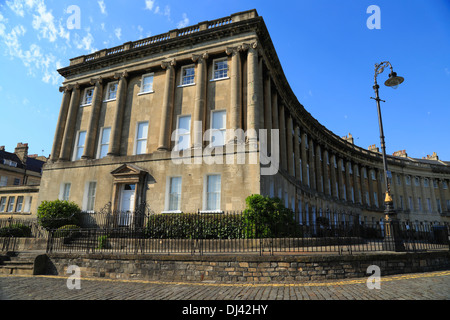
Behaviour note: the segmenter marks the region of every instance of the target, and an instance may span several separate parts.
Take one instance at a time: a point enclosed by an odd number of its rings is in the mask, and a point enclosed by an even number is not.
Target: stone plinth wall
[[[48,254],[48,260],[46,274],[51,275],[65,275],[70,276],[66,272],[69,265],[77,265],[80,269],[82,278],[99,277],[113,279],[130,279],[172,281],[209,281],[232,282],[272,282],[319,281],[337,279],[364,277],[368,277],[367,268],[371,265],[377,265],[381,271],[381,276],[386,275],[450,269],[450,253],[446,251],[426,253],[398,253],[345,255],[297,256],[212,255],[208,256],[178,255],[123,255],[101,254],[70,254],[58,253]]]

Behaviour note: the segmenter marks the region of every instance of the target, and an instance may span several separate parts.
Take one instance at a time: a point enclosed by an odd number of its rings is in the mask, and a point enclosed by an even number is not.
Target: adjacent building
[[[47,159],[42,156],[28,154],[28,143],[18,143],[13,153],[6,151],[4,146],[0,146],[0,216],[25,216],[29,215],[36,210],[40,182],[42,174],[42,168]]]
[[[177,212],[216,212],[239,211],[245,209],[245,198],[253,193],[282,198],[287,207],[295,211],[301,223],[310,224],[319,216],[326,216],[333,222],[379,222],[383,217],[384,190],[382,157],[374,145],[368,150],[355,146],[351,135],[341,138],[315,120],[297,99],[289,86],[264,21],[254,9],[219,19],[198,24],[71,59],[70,65],[57,71],[66,79],[61,87],[62,101],[50,160],[44,167],[38,201],[60,199],[74,201],[86,211],[96,212],[106,208],[131,213],[143,203],[156,213]],[[412,223],[448,223],[450,208],[450,163],[433,158],[414,159],[401,152],[387,158],[392,175],[391,190],[399,217]],[[264,171],[269,166],[277,168],[274,172]]]

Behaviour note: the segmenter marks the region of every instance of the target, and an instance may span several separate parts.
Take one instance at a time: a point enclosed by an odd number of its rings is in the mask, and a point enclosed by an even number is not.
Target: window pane
[[[95,210],[94,209],[94,207],[96,188],[96,182],[89,182],[88,188],[87,205],[86,210],[91,211]]]
[[[93,93],[94,89],[90,88],[92,89],[86,89],[85,93],[84,104],[91,104],[92,102]]]
[[[112,99],[116,99],[116,96],[118,84],[116,83],[111,83],[108,88],[109,88],[108,95],[107,99],[109,100]]]
[[[222,129],[226,127],[226,111],[215,111],[217,112],[213,112],[212,127],[214,129]]]
[[[191,117],[189,116],[182,116],[184,117],[179,117],[178,129],[180,130],[180,133],[185,133],[190,131],[190,127]]]
[[[222,78],[227,77],[227,60],[224,60],[220,61],[216,61],[214,67],[214,79],[218,79]]]
[[[220,192],[221,176],[219,175],[211,175],[207,177],[207,210],[219,210],[220,208]]]
[[[151,75],[143,77],[142,84],[141,92],[147,92],[152,91],[153,83],[153,75]]]
[[[80,131],[79,134],[78,145],[79,147],[83,147],[85,143],[86,131]]]
[[[9,200],[8,207],[7,211],[10,212],[12,212],[14,208],[15,197],[13,196],[14,197],[10,197]]]
[[[71,185],[70,183],[66,183],[65,185],[64,183],[63,199],[61,200],[65,200],[68,201],[69,199],[69,197]]]
[[[137,141],[136,154],[144,154],[146,151],[146,140],[139,140],[141,141]]]
[[[194,67],[183,68],[182,84],[184,85],[189,84],[193,84],[194,82],[195,71]]]
[[[111,128],[103,128],[102,137],[101,143],[104,144],[109,144],[109,143]]]
[[[22,211],[23,197],[24,196],[19,196],[17,200],[16,211],[16,212],[20,212]]]
[[[144,123],[139,123],[138,126],[137,138],[140,139],[145,139],[147,138],[148,128],[148,123],[146,122],[142,122]]]
[[[169,201],[169,210],[179,210],[180,208],[181,185],[181,177],[172,177],[174,178],[170,178]]]
[[[102,132],[101,141],[100,147],[99,158],[102,158],[106,156],[108,152],[109,148],[109,144],[111,128],[103,128]]]

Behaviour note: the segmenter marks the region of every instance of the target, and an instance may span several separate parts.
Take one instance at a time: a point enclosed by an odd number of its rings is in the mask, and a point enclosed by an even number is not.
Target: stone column
[[[230,92],[230,129],[236,130],[241,128],[241,120],[242,100],[242,96],[241,81],[242,77],[241,72],[241,59],[239,50],[236,48],[227,48],[227,54],[231,55],[231,63]],[[230,138],[234,140],[234,135]],[[234,142],[233,140],[228,142]]]
[[[355,202],[352,199],[352,185],[350,175],[351,162],[349,161],[344,161],[345,172],[345,176],[346,192],[347,201],[351,202]],[[353,195],[354,197],[354,193],[353,191]]]
[[[282,169],[287,170],[287,160],[286,139],[286,129],[285,113],[284,106],[285,105],[281,104],[279,110],[279,122],[280,136],[280,157],[282,168]]]
[[[287,139],[287,155],[288,171],[290,176],[294,176],[295,174],[294,163],[293,152],[294,154],[293,147],[293,133],[292,135],[293,127],[293,122],[292,118],[289,114],[288,116],[287,127],[287,135],[286,133]]]
[[[438,212],[438,209],[436,201],[436,197],[434,189],[434,179],[432,178],[430,179],[429,180],[429,184],[431,200],[431,205],[433,209],[433,212]]]
[[[344,179],[342,169],[343,164],[344,160],[341,158],[339,158],[338,161],[338,175],[339,193],[339,199],[343,199],[346,198],[346,193],[344,193]]]
[[[272,118],[272,107],[271,86],[271,79],[269,74],[267,74],[265,79],[264,80],[264,128],[267,129],[267,150],[270,151],[271,149],[271,140]]]
[[[315,148],[315,152],[316,166],[315,165],[316,171],[316,188],[318,191],[323,193],[324,192],[324,188],[325,182],[323,179],[322,169],[321,162],[321,148],[319,144],[316,144]]]
[[[377,169],[375,170],[376,174],[377,183],[378,191],[377,190],[378,198],[378,207],[384,209],[385,193],[387,192],[383,189],[385,189],[385,185],[382,179],[384,179],[384,170],[382,169]]]
[[[442,212],[446,212],[448,211],[447,208],[446,198],[444,186],[444,179],[439,179],[438,181],[438,185],[440,196],[441,205],[442,209]]]
[[[328,195],[331,195],[330,185],[328,183],[329,178],[328,169],[327,159],[329,159],[328,156],[328,152],[324,147],[324,149],[322,152],[323,176],[324,188],[323,192]]]
[[[310,177],[310,185],[311,189],[317,190],[316,181],[315,159],[315,157],[314,143],[312,139],[311,138],[308,143],[309,149],[309,165],[310,173],[309,171]]]
[[[59,115],[56,129],[53,144],[51,156],[51,161],[57,161],[59,158],[61,150],[61,145],[63,140],[66,123],[72,89],[71,87],[61,87],[59,92],[63,92],[63,97],[62,101]]]
[[[369,193],[370,205],[373,206],[375,205],[374,192],[373,182],[372,177],[372,170],[374,169],[369,169],[369,167],[367,171],[368,177]]]
[[[261,98],[259,73],[258,56],[257,43],[253,43],[248,49],[247,62],[247,135],[249,143],[257,141],[257,133],[259,129],[259,125],[260,119],[259,113],[261,109]],[[285,154],[286,153],[282,153],[284,158]]]
[[[332,192],[331,192],[333,197],[338,198],[338,190],[336,187],[336,180],[337,182],[336,175],[336,169],[334,164],[336,160],[336,156],[333,152],[330,158],[330,163],[331,181],[331,186]]]
[[[205,124],[206,112],[206,96],[207,74],[207,63],[208,55],[206,52],[205,54],[192,57],[192,61],[197,62],[197,73],[196,88],[194,105],[193,126],[193,133],[192,146],[195,148],[202,148],[203,144],[203,134],[206,123]]]
[[[294,151],[295,157],[294,161],[295,165],[295,177],[297,181],[301,181],[302,179],[301,174],[300,155],[300,142],[299,138],[300,134],[300,128],[296,125],[295,124],[294,141]]]
[[[169,62],[163,61],[161,67],[166,70],[166,77],[162,107],[160,128],[158,148],[159,151],[168,151],[170,146],[171,126],[172,122],[173,108],[174,86],[175,76],[175,69],[174,67],[176,63],[175,60]]]
[[[279,119],[278,100],[278,95],[276,91],[272,94],[272,128],[279,131]],[[279,157],[280,161],[282,159],[282,155],[280,147],[279,149]]]
[[[363,203],[361,197],[362,199],[362,191],[361,187],[358,187],[358,175],[357,173],[361,174],[358,164],[354,163],[353,166],[353,186],[355,201],[355,203]]]
[[[95,158],[95,142],[97,137],[100,112],[102,104],[103,87],[102,78],[100,78],[91,80],[91,84],[95,85],[93,95],[93,99],[91,107],[91,112],[89,124],[87,132],[86,137],[84,152],[82,159],[90,159]]]
[[[73,89],[71,97],[66,123],[64,132],[64,136],[61,149],[60,160],[65,161],[70,160],[70,152],[73,144],[75,133],[75,128],[80,101],[80,88],[78,84],[76,84]]]
[[[367,191],[365,181],[364,172],[365,172],[367,176],[368,172],[367,174],[367,168],[368,167],[362,166],[360,168],[360,176],[361,200],[361,204],[365,205],[369,205],[367,202],[366,197],[366,193]]]
[[[108,156],[120,156],[121,137],[123,124],[123,118],[126,101],[127,85],[127,78],[128,74],[126,70],[123,72],[114,74],[115,79],[119,79],[116,98],[116,106],[111,131],[109,148],[108,152]]]

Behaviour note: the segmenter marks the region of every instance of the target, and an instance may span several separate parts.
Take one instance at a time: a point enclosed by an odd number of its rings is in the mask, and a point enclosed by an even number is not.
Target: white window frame
[[[5,212],[7,205],[6,207],[7,203],[7,197],[5,196],[1,197],[0,198],[0,212]]]
[[[147,151],[148,136],[149,122],[147,121],[140,121],[136,123],[135,137],[134,142],[134,155],[145,154],[146,154],[148,150]],[[146,125],[147,123],[147,130],[145,138],[138,138],[139,126],[140,125],[145,123]],[[146,141],[146,143],[145,152],[141,153],[137,153],[138,142],[140,142],[141,141]]]
[[[216,81],[220,80],[229,79],[229,77],[228,72],[229,74],[228,58],[227,57],[223,58],[213,59],[212,70],[212,79],[209,81]],[[227,68],[226,69],[226,76],[220,77],[216,77],[216,72],[215,68],[216,64],[222,62],[222,61],[226,61]],[[222,68],[221,70],[223,70]]]
[[[100,130],[100,134],[99,139],[97,151],[97,159],[99,159],[105,157],[106,155],[102,157],[101,154],[102,147],[106,145],[109,150],[109,146],[111,138],[111,127],[102,127]],[[108,143],[102,143],[104,133],[106,129],[109,129],[109,134]]]
[[[175,151],[179,151],[189,149],[191,144],[191,129],[192,121],[191,123],[192,118],[191,115],[179,115],[177,116],[176,131],[176,141],[175,139],[176,144],[174,148]],[[188,130],[184,133],[180,133],[179,129],[180,121],[181,118],[186,118],[189,117],[189,130]],[[187,136],[189,137],[188,141],[188,145],[186,148],[182,149],[179,148],[179,143],[181,135],[182,137]]]
[[[70,182],[62,182],[60,186],[60,190],[59,199],[63,201],[69,201],[70,196],[71,184]],[[66,189],[67,191],[67,197],[66,194]],[[68,190],[67,188],[68,186]]]
[[[24,199],[24,196],[18,196],[17,199],[15,207],[16,206],[15,212],[22,212]]]
[[[139,95],[147,94],[152,93],[154,93],[154,89],[153,91],[154,85],[154,73],[152,72],[153,73],[149,73],[142,75],[141,80],[141,85],[140,90],[138,94]],[[150,90],[144,91],[144,79],[147,77],[152,77],[152,85]]]
[[[195,64],[191,64],[191,65],[182,66],[180,76],[180,83],[179,87],[191,86],[195,85],[195,74],[196,76],[195,68]],[[189,76],[185,76],[184,73],[186,69],[192,69],[194,70],[193,79],[191,83],[184,83],[184,79],[186,78],[190,78],[193,76],[191,75]]]
[[[26,196],[24,200],[24,205],[23,212],[26,212],[27,213],[31,211],[32,197],[30,196]]]
[[[15,198],[15,196],[10,196],[8,200],[8,203],[6,207],[6,212],[14,212]]]
[[[77,131],[76,139],[74,147],[73,157],[73,161],[76,161],[81,159],[82,155],[78,159],[77,157],[79,149],[82,149],[84,154],[84,150],[87,136],[87,131],[85,130],[81,130]],[[85,134],[84,144],[81,146],[78,145],[79,143],[80,134],[84,132]]]
[[[227,110],[225,109],[221,109],[219,110],[212,110],[210,114],[210,145],[213,147],[218,147],[223,146],[226,144],[227,118]],[[224,121],[225,127],[221,128],[213,128],[213,122],[214,114],[216,113],[220,113],[222,112],[226,113],[225,114],[225,119]],[[215,131],[219,131],[223,133],[223,144],[214,144],[212,140],[213,138],[214,132],[217,132]]]
[[[92,213],[94,212],[95,203],[97,187],[97,182],[95,181],[87,181],[85,184],[83,200],[83,210],[87,212]],[[94,190],[92,196],[92,192],[92,185]]]
[[[107,83],[106,94],[104,102],[107,102],[116,100],[118,91],[118,81],[115,81]],[[115,96],[111,98],[110,93],[111,95],[111,87],[112,85],[116,85],[116,89],[115,92],[113,91],[115,94]]]
[[[80,106],[81,107],[87,106],[91,105],[94,97],[94,86],[92,86],[84,89],[83,94],[82,100]],[[91,99],[88,103],[87,100],[87,95],[88,91],[92,91],[92,97],[89,99]]]
[[[223,213],[223,211],[219,208],[221,208],[222,187],[222,178],[221,174],[217,173],[211,173],[204,176],[203,200],[203,206],[204,210],[202,210],[202,212],[209,213]],[[211,176],[219,176],[220,178],[220,187],[218,207],[219,209],[209,209],[208,205],[208,178]]]
[[[166,178],[166,186],[165,209],[167,209],[161,213],[181,213],[181,207],[182,187],[182,182],[183,180],[181,176],[171,176]],[[178,202],[177,209],[171,209],[170,206],[171,202],[170,199],[171,195],[172,179],[174,179],[175,178],[180,179],[180,191],[178,195]]]

